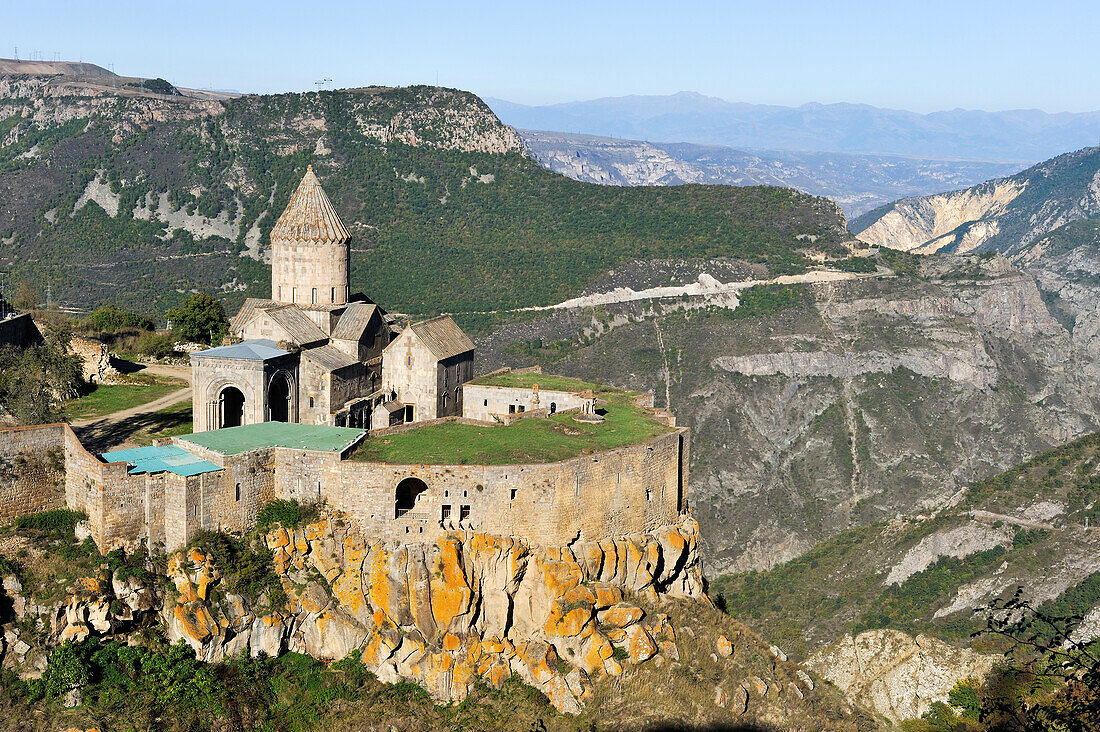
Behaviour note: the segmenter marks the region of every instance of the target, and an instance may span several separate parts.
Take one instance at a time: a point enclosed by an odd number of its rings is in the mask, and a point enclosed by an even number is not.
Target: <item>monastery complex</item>
[[[148,446],[92,455],[66,424],[0,430],[0,460],[20,460],[25,468],[0,485],[0,523],[30,512],[65,506],[87,513],[91,533],[102,552],[143,541],[170,551],[183,546],[199,530],[248,531],[264,505],[277,498],[323,503],[355,520],[367,534],[400,541],[433,541],[449,531],[471,531],[520,538],[534,545],[556,546],[646,532],[677,523],[686,508],[688,434],[669,413],[653,409],[652,398],[533,372],[499,372],[475,378],[475,344],[448,315],[407,323],[351,289],[349,278],[349,234],[310,167],[272,231],[272,299],[248,299],[234,318],[225,344],[192,354],[193,433]],[[519,436],[531,444],[557,446],[553,458],[514,462]]]

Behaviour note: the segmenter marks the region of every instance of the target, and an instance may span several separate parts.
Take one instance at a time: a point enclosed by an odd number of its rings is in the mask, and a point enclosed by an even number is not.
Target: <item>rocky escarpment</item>
[[[958,682],[970,679],[982,680],[1001,659],[953,647],[936,639],[925,636],[912,637],[899,631],[875,630],[861,633],[855,637],[848,635],[813,654],[805,665],[836,685],[850,697],[862,704],[877,711],[895,723],[902,720],[918,718],[929,711],[933,702],[948,702],[948,693]]]
[[[481,367],[524,366],[538,360],[554,371],[654,392],[658,406],[670,405],[679,422],[693,430],[692,504],[702,527],[704,560],[710,574],[765,568],[800,555],[822,539],[853,526],[903,516],[927,514],[949,502],[965,484],[1007,468],[1047,448],[1096,429],[1100,422],[1091,357],[1051,312],[1035,280],[1002,257],[990,254],[906,259],[913,273],[797,286],[795,302],[752,318],[738,318],[736,299],[700,295],[565,310],[503,325],[478,342]],[[660,271],[697,276],[695,269],[663,267]],[[617,287],[632,286],[625,274],[609,283]],[[634,279],[649,286],[651,281],[634,272]]]
[[[286,606],[261,611],[239,595],[215,593],[221,575],[212,558],[195,549],[171,557],[168,570],[178,596],[163,610],[170,637],[186,639],[204,660],[215,661],[244,651],[275,656],[287,649],[334,661],[355,653],[384,681],[415,680],[440,701],[461,701],[477,679],[498,686],[514,673],[545,693],[559,711],[577,713],[590,694],[590,675],[621,675],[623,661],[664,663],[677,657],[675,633],[664,614],[648,612],[624,599],[624,593],[656,601],[662,596],[705,601],[697,557],[697,525],[693,520],[641,537],[584,543],[558,549],[536,549],[518,540],[475,534],[452,534],[428,545],[368,541],[337,516],[291,531],[277,529],[265,536],[288,599]]]
[[[903,199],[870,212],[852,221],[851,227],[860,239],[872,244],[921,253],[996,250],[1014,257],[1022,257],[1042,237],[1068,223],[1100,214],[1100,148],[1090,147],[1050,159],[1010,177],[991,180],[971,188],[929,196]]]
[[[819,729],[821,724],[846,732],[875,728],[870,716],[788,660],[785,654],[713,607],[702,595],[697,555],[697,525],[691,518],[649,534],[542,549],[504,537],[458,532],[433,542],[400,544],[366,539],[336,513],[290,531],[277,526],[255,538],[271,549],[276,583],[257,598],[238,593],[243,575],[224,575],[218,560],[231,540],[206,537],[210,550],[194,548],[168,556],[167,577],[133,578],[134,569],[109,571],[81,580],[60,606],[37,609],[54,619],[47,635],[11,640],[2,661],[25,677],[42,673],[50,649],[60,642],[94,636],[139,642],[159,618],[168,639],[189,644],[203,661],[230,661],[241,654],[307,653],[324,660],[358,659],[384,681],[414,680],[441,703],[464,699],[478,686],[475,698],[520,680],[540,690],[557,710],[579,718],[555,717],[555,729],[588,729],[597,724],[638,728],[664,720],[703,725],[732,720],[795,730]],[[80,703],[80,685],[73,687],[71,705]],[[36,610],[32,608],[19,624],[26,626]]]

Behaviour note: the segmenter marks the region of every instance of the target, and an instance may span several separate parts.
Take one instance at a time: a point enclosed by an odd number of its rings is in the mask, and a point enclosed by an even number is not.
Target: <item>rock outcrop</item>
[[[918,718],[930,710],[934,701],[946,702],[950,690],[959,682],[970,678],[981,679],[993,669],[1000,658],[956,648],[936,639],[921,635],[914,638],[902,632],[893,630],[870,630],[855,636],[847,635],[813,654],[804,665],[836,685],[855,702],[877,711],[895,723],[907,719]]]
[[[331,661],[355,654],[384,681],[413,680],[441,701],[463,700],[477,679],[498,687],[513,674],[544,692],[558,711],[577,714],[591,693],[590,677],[622,674],[623,664],[677,658],[676,635],[665,614],[648,613],[628,600],[632,594],[652,603],[666,597],[705,600],[697,553],[697,523],[692,519],[645,535],[553,548],[532,547],[516,539],[469,533],[451,533],[432,543],[397,543],[368,540],[336,514],[295,530],[276,528],[264,537],[288,601],[277,607],[262,599],[255,604],[220,587],[221,573],[211,557],[196,549],[170,557],[168,573],[176,588],[176,599],[162,610],[170,639],[184,638],[202,659],[213,661],[245,651],[275,655],[288,649]]]

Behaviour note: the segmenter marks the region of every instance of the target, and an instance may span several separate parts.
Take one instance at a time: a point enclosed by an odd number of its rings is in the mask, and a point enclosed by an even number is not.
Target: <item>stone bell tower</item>
[[[306,173],[271,232],[272,254],[272,299],[279,302],[296,304],[303,307],[346,304],[349,296],[349,234],[320,184],[310,165]]]

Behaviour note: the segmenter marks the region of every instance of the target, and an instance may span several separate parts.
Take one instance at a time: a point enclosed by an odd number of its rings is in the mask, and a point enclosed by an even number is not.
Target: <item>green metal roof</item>
[[[340,453],[367,435],[366,430],[279,422],[265,422],[256,424],[185,435],[177,438],[181,443],[191,443],[225,455],[233,455],[269,447],[283,447],[314,451]]]
[[[219,466],[204,460],[174,445],[160,447],[152,446],[103,453],[101,457],[108,463],[126,462],[131,475],[145,473],[171,472],[183,476],[191,476],[221,470]]]

